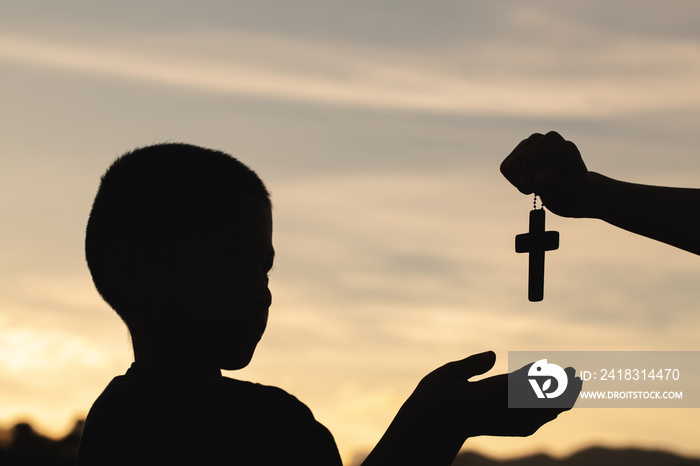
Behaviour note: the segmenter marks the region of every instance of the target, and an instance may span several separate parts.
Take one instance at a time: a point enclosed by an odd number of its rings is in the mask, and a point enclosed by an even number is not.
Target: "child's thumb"
[[[470,356],[462,360],[451,362],[439,368],[428,376],[432,379],[436,379],[442,381],[465,381],[472,377],[485,373],[492,368],[496,360],[496,355],[492,350]]]

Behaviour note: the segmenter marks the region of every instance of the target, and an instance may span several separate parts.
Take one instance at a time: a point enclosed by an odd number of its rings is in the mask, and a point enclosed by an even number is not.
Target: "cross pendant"
[[[528,299],[533,302],[542,301],[544,292],[544,267],[545,251],[556,250],[559,246],[559,232],[555,231],[545,231],[545,213],[544,209],[534,209],[530,211],[529,222],[529,232],[517,235],[515,239],[515,248],[517,253],[529,253]]]

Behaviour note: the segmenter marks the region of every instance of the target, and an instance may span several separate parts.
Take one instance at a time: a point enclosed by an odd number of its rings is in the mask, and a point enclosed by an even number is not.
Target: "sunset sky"
[[[492,348],[500,358],[492,374],[506,371],[508,350],[700,350],[700,258],[595,221],[547,217],[547,227],[561,232],[561,249],[547,254],[545,301],[527,302],[527,257],[514,253],[514,236],[525,231],[533,198],[519,194],[498,172],[499,164],[518,142],[534,132],[557,131],[577,144],[589,169],[629,182],[700,187],[700,3],[689,0],[488,1],[396,0],[123,1],[119,2],[8,0],[0,8],[0,425],[28,419],[42,432],[61,436],[88,408],[113,376],[124,373],[133,359],[127,329],[95,292],[83,255],[84,227],[101,175],[116,156],[135,147],[163,141],[182,141],[224,150],[254,168],[272,191],[277,259],[271,278],[274,300],[268,330],[250,367],[227,376],[279,386],[300,398],[333,433],[345,460],[372,448],[421,377],[446,362]],[[541,451],[561,456],[590,445],[652,447],[700,457],[698,409],[575,409],[527,439],[471,438],[464,447],[501,458]]]

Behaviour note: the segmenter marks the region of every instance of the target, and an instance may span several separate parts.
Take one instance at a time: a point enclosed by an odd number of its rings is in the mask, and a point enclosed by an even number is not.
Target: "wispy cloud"
[[[0,61],[45,67],[180,87],[199,91],[346,106],[470,114],[586,117],[700,107],[700,93],[694,92],[700,79],[700,45],[691,42],[630,40],[579,50],[574,57],[568,49],[552,46],[534,51],[532,44],[486,42],[447,46],[445,50],[421,50],[423,56],[386,48],[375,49],[343,44],[323,45],[267,35],[228,33],[193,34],[186,37],[160,36],[127,38],[123,41],[83,44],[63,40],[50,41],[21,36],[0,35]]]

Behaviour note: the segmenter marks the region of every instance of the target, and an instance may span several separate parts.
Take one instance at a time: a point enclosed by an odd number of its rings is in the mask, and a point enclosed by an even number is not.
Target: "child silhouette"
[[[86,233],[86,258],[97,290],[128,326],[134,350],[134,362],[125,375],[115,377],[95,402],[87,416],[77,465],[270,464],[341,465],[334,438],[305,405],[281,389],[222,377],[221,370],[235,370],[247,366],[265,329],[271,300],[267,277],[274,260],[270,195],[260,178],[242,163],[225,153],[186,144],[162,144],[137,149],[118,158],[103,176],[91,211]],[[508,409],[506,374],[470,383],[468,378],[487,372],[495,363],[495,354],[489,351],[439,368],[421,381],[365,464],[450,465],[466,438],[477,435],[529,435],[565,409]]]

